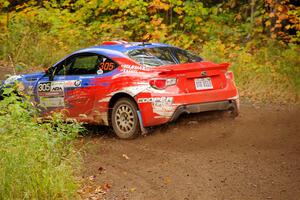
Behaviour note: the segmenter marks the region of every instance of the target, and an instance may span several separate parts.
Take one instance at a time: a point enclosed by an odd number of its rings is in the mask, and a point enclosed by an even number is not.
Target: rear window
[[[150,67],[155,66],[162,66],[175,64],[186,63],[198,62],[202,61],[202,58],[194,55],[184,50],[178,48],[170,47],[154,47],[156,48],[151,48],[137,49],[129,51],[126,53],[129,57],[137,62],[142,65]]]

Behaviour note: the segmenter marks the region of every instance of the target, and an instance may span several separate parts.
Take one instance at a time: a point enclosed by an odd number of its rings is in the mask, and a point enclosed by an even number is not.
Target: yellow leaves
[[[198,23],[202,21],[202,20],[198,15],[196,18],[195,16],[195,21]]]
[[[275,16],[274,12],[270,12],[272,13],[269,13],[269,17],[271,18],[275,17]]]
[[[175,7],[174,10],[178,15],[182,15],[184,11],[185,10],[181,7]]]
[[[278,5],[277,10],[280,12],[284,11],[283,10],[283,6],[282,5]]]
[[[170,4],[162,2],[161,0],[154,0],[149,4],[149,8],[152,13],[155,12],[157,12],[159,10],[166,10],[166,11],[170,9]]]
[[[271,25],[271,21],[269,20],[264,24],[268,27]]]
[[[162,22],[163,19],[161,18],[155,19],[153,18],[150,23],[155,26],[159,26]]]

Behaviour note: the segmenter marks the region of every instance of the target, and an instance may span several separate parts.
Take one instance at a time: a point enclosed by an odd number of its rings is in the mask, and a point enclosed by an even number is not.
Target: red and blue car
[[[61,112],[68,118],[72,118],[85,123],[111,126],[118,137],[125,139],[133,138],[146,131],[146,128],[170,122],[176,120],[181,114],[217,110],[229,111],[233,116],[237,116],[239,111],[239,98],[237,89],[234,82],[233,73],[228,70],[229,64],[225,63],[221,64],[205,61],[200,57],[179,48],[166,44],[138,42],[129,43],[122,41],[105,42],[100,46],[89,47],[75,52],[62,59],[44,72],[13,76],[7,79],[4,84],[8,84],[17,81],[22,85],[22,89],[34,99],[43,109],[43,116],[53,112]]]

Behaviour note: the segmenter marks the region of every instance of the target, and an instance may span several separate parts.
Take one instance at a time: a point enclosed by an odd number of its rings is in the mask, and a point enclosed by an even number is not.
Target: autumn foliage
[[[252,99],[281,99],[280,101],[295,102],[299,101],[300,85],[299,81],[300,71],[299,51],[300,35],[300,2],[295,0],[206,0],[87,0],[51,0],[47,1],[27,0],[0,0],[0,43],[0,60],[8,60],[10,55],[19,71],[31,71],[35,68],[47,67],[74,50],[88,46],[100,44],[104,41],[118,39],[130,41],[151,41],[167,43],[189,49],[208,59],[219,62],[232,62],[232,69],[236,74],[236,80],[242,94]],[[258,93],[256,84],[263,85]],[[254,77],[262,77],[254,82],[250,80]]]

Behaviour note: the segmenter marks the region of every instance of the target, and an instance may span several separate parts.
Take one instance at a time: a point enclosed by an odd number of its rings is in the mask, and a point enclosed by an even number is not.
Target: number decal
[[[40,83],[38,87],[38,91],[41,92],[50,92],[51,88],[51,82],[42,82],[44,83]]]
[[[101,63],[100,64],[100,69],[103,70],[107,71],[108,69],[108,71],[113,70],[114,66],[114,63],[110,62],[103,62]]]

